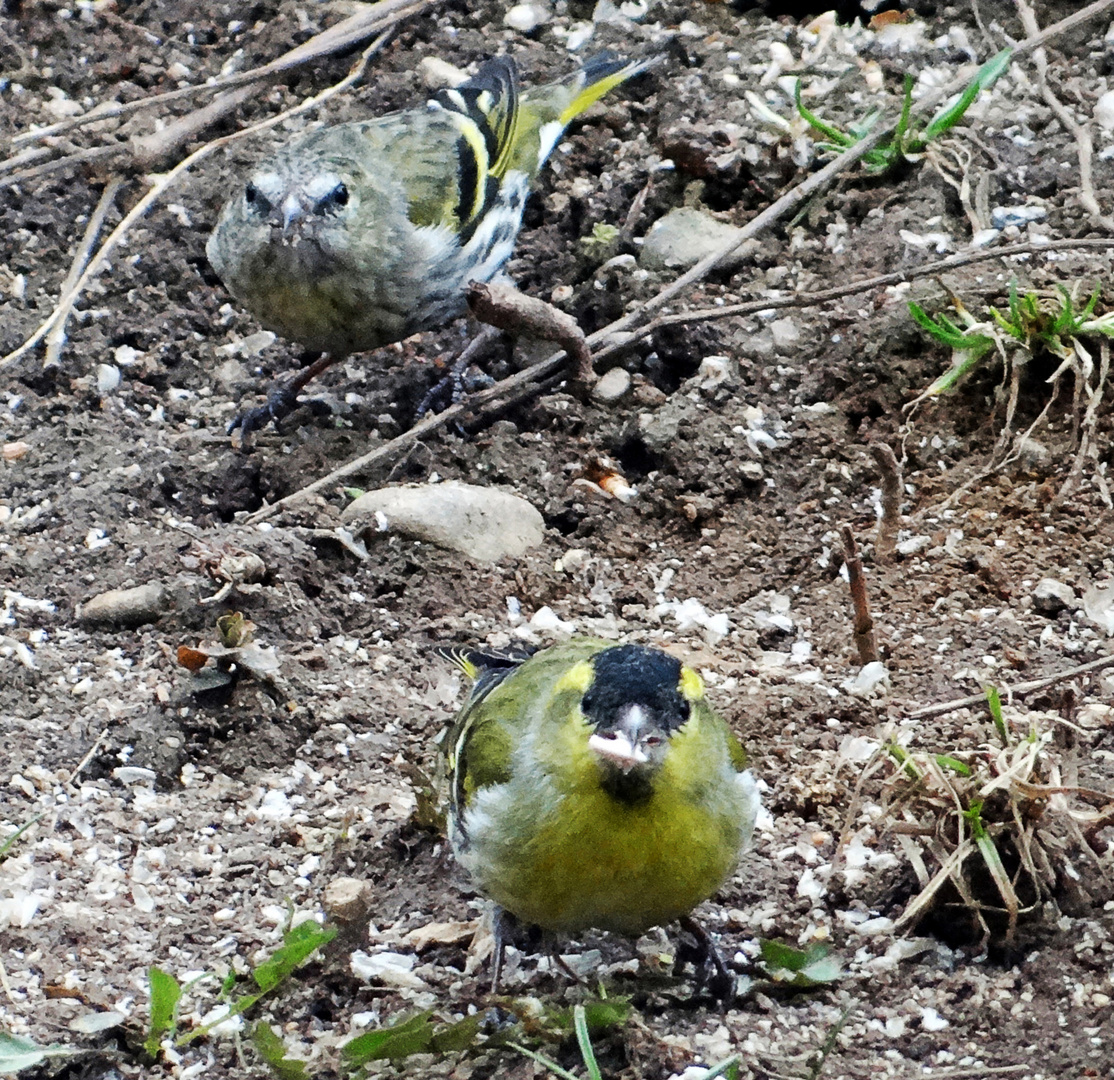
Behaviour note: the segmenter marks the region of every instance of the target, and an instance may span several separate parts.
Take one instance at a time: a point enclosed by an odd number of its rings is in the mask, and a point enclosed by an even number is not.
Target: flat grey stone
[[[92,598],[80,607],[78,616],[82,622],[90,624],[107,624],[133,627],[157,621],[159,617],[169,610],[166,591],[160,583],[151,583],[131,588],[109,590]]]
[[[367,541],[391,532],[462,553],[480,562],[494,562],[506,556],[514,557],[541,543],[544,536],[544,522],[538,510],[525,500],[505,490],[447,481],[442,483],[388,487],[367,492],[359,497],[344,511],[343,521],[363,523],[362,536]]]
[[[1038,581],[1031,594],[1034,610],[1045,616],[1054,617],[1067,608],[1077,605],[1078,599],[1073,588],[1055,579],[1045,577]]]
[[[644,239],[640,259],[642,265],[649,268],[680,269],[691,267],[709,255],[723,248],[732,240],[741,236],[742,230],[691,207],[682,207],[673,210],[653,224]],[[735,254],[728,265],[738,262],[749,254],[747,249]]]

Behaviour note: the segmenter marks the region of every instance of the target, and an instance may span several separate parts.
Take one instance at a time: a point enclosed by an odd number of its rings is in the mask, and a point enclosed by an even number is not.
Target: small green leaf
[[[359,1066],[373,1060],[396,1060],[417,1053],[427,1052],[431,1049],[434,1035],[434,1027],[431,1021],[434,1012],[427,1010],[385,1028],[359,1035],[341,1047],[342,1056],[354,1065]]]
[[[962,776],[972,776],[972,769],[965,763],[958,759],[947,755],[939,754],[934,757],[938,765],[951,770]]]
[[[13,1073],[37,1066],[52,1057],[74,1056],[78,1050],[58,1044],[42,1047],[30,1040],[18,1037],[6,1032],[0,1031],[0,1074]]]
[[[176,1012],[181,993],[181,987],[176,979],[156,966],[151,966],[148,971],[150,1002],[150,1016],[147,1037],[144,1042],[144,1051],[151,1060],[157,1057],[162,1038],[173,1031],[176,1023]]]
[[[284,934],[284,944],[266,960],[253,970],[252,975],[260,990],[265,993],[279,985],[316,950],[334,938],[338,930],[333,927],[325,928],[310,919]]]
[[[287,1057],[285,1045],[281,1038],[277,1036],[269,1025],[261,1021],[254,1025],[251,1032],[253,1043],[260,1055],[279,1080],[307,1080],[306,1062]]]
[[[486,1014],[478,1012],[459,1021],[441,1026],[434,1031],[429,1048],[438,1053],[458,1052],[470,1049],[476,1046],[483,1030],[489,1022]]]
[[[835,981],[842,974],[839,961],[829,957],[830,949],[826,944],[819,943],[806,950],[800,950],[779,942],[763,939],[760,944],[762,958],[771,969],[780,969],[792,972],[795,978],[788,980],[791,985],[805,988]]]

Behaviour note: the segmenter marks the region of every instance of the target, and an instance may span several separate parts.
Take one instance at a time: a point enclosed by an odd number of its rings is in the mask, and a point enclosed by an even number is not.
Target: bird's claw
[[[681,921],[682,928],[688,936],[679,939],[673,973],[679,974],[687,965],[691,965],[695,973],[695,988],[697,992],[705,989],[718,1001],[728,1003],[735,997],[736,979],[728,968],[719,950],[706,931],[690,916]]]
[[[276,384],[269,389],[266,403],[237,414],[228,425],[226,433],[230,435],[239,430],[241,442],[247,441],[254,432],[262,429],[272,422],[276,425],[293,411],[297,404],[298,390],[290,385]]]

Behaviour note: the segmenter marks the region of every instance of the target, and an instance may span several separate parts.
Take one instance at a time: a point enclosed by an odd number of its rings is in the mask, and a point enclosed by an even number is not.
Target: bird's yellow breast
[[[749,795],[716,739],[696,719],[674,735],[670,755],[655,777],[650,797],[631,803],[619,799],[602,787],[593,754],[566,746],[564,764],[558,778],[534,771],[480,792],[464,818],[471,842],[463,859],[476,881],[496,902],[522,920],[550,930],[572,932],[590,927],[634,935],[681,917],[714,893],[731,874],[754,819]]]

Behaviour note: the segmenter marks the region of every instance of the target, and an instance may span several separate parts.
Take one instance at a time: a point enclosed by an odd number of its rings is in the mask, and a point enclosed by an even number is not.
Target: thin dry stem
[[[903,490],[903,483],[901,467],[892,448],[886,443],[874,443],[868,448],[879,469],[882,481],[881,516],[878,525],[875,543],[875,557],[880,564],[887,565],[892,561],[896,551],[896,543],[901,517],[900,509]]]
[[[1047,687],[1074,677],[1114,666],[1114,655],[1108,655],[1056,674],[1038,679],[999,688],[1002,699],[1008,702],[1014,697]],[[986,700],[985,692],[958,699],[927,706],[909,713],[907,718],[912,720],[941,715],[964,708],[968,708],[985,704]]]
[[[1096,385],[1093,391],[1078,371],[1076,377],[1076,387],[1082,389],[1088,400],[1085,416],[1080,427],[1080,438],[1078,448],[1070,471],[1052,504],[1052,510],[1061,508],[1078,483],[1087,459],[1097,457],[1095,440],[1098,421],[1098,408],[1103,398],[1110,371],[1110,347],[1107,339],[1101,338],[1099,342],[1100,360]]]
[[[86,266],[109,211],[124,181],[122,177],[113,177],[105,187],[96,207],[87,224],[86,229],[61,290],[63,296],[71,296],[70,302],[60,310],[59,317],[47,336],[43,369],[48,370],[59,365],[61,352],[66,338],[65,327],[77,296],[74,286]]]
[[[844,548],[844,558],[848,572],[854,613],[853,634],[861,665],[866,665],[879,660],[865,577],[854,535],[850,525],[842,525],[841,532]]]

